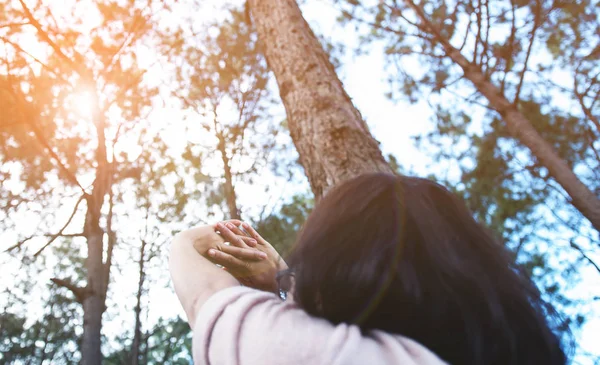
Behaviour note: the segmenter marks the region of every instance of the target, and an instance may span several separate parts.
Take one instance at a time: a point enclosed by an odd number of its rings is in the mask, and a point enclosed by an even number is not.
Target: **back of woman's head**
[[[306,223],[288,260],[296,275],[294,298],[308,313],[331,321],[358,324],[364,332],[375,329],[403,335],[418,341],[452,364],[564,364],[566,360],[559,341],[549,328],[548,320],[553,314],[552,309],[544,303],[532,282],[515,264],[509,252],[475,221],[463,202],[443,187],[429,180],[384,174],[367,174],[343,183],[320,201]]]

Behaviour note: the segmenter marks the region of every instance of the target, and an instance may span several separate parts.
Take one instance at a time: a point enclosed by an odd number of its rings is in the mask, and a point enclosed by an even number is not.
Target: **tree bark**
[[[247,6],[257,30],[258,35],[264,46],[266,59],[277,80],[280,95],[286,109],[287,120],[291,135],[310,183],[316,199],[320,198],[332,186],[346,179],[368,172],[392,172],[379,149],[378,143],[372,136],[367,125],[345,91],[327,54],[303,17],[295,0],[248,0]]]
[[[222,160],[224,168],[224,179],[225,177],[224,191],[226,203],[229,211],[229,217],[232,219],[236,219],[241,220],[239,209],[237,203],[237,199],[233,182],[233,176],[231,170],[231,163],[228,155],[226,149],[225,138],[222,131],[218,130],[216,132],[218,140],[218,149],[221,155]]]
[[[491,107],[499,113],[505,122],[510,133],[524,145],[528,148],[541,165],[547,168],[550,174],[570,196],[572,204],[588,219],[596,230],[600,231],[600,200],[575,174],[564,160],[558,155],[554,149],[537,131],[522,113],[518,109],[516,105],[508,100],[503,94],[500,89],[487,79],[480,68],[466,59],[459,50],[452,46],[448,40],[442,36],[439,30],[428,18],[420,7],[409,0],[405,0],[407,4],[416,14],[422,24],[422,29],[432,35],[443,48],[447,56],[463,69],[465,78],[469,79],[481,94],[486,97]]]
[[[100,365],[102,361],[101,344],[101,338],[102,316],[104,312],[105,300],[105,287],[103,271],[102,258],[103,245],[102,244],[103,233],[98,225],[99,231],[96,230],[88,236],[88,256],[86,259],[87,277],[89,294],[83,301],[83,309],[84,315],[82,343],[81,347],[82,365]]]

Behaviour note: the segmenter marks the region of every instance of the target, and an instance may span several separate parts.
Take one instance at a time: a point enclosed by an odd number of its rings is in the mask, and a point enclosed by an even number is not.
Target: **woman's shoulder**
[[[442,364],[433,354],[415,342],[405,338],[376,331],[369,335],[363,335],[357,326],[344,324],[335,325],[324,319],[310,316],[291,300],[283,301],[275,294],[240,286],[221,290],[213,295],[201,308],[194,328],[193,349],[195,362],[199,364],[220,363],[229,363],[227,359],[243,365],[264,364],[363,364],[367,363],[388,364]]]

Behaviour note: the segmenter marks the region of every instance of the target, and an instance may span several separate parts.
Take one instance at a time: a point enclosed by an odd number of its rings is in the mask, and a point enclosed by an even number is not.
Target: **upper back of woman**
[[[364,365],[368,364],[385,365],[444,365],[442,361],[430,351],[416,342],[407,338],[375,330],[363,335],[358,326],[341,323],[335,325],[324,319],[312,317],[290,300],[283,302],[273,293],[238,286],[222,290],[213,295],[201,308],[193,328],[194,332],[193,343],[194,359],[197,364],[276,365]]]
[[[555,315],[553,309],[541,299],[539,291],[517,264],[508,250],[475,221],[463,202],[443,187],[429,180],[384,174],[367,174],[346,182],[324,197],[310,216],[287,262],[295,272],[294,297],[299,306],[312,316],[323,318],[334,324],[356,324],[365,335],[376,329],[411,338],[431,350],[443,360],[455,364],[565,364],[566,358],[559,340],[549,326]]]

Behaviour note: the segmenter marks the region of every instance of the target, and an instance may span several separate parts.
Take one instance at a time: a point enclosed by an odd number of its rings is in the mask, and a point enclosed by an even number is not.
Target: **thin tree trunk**
[[[83,365],[98,365],[102,364],[101,341],[102,317],[105,310],[105,303],[108,286],[108,277],[103,260],[104,231],[100,226],[100,221],[105,198],[109,190],[111,182],[110,173],[107,157],[104,120],[97,105],[94,111],[98,145],[96,151],[96,158],[97,164],[96,175],[91,194],[87,196],[87,208],[84,232],[86,236],[88,251],[85,263],[87,271],[87,280],[86,295],[82,301],[84,316],[83,331],[81,353]],[[97,94],[95,100],[99,100]]]
[[[277,80],[281,97],[286,109],[288,127],[315,196],[317,200],[331,187],[341,181],[366,172],[392,172],[379,149],[378,143],[372,136],[366,124],[346,93],[327,54],[303,17],[295,0],[248,0],[247,4],[260,39],[264,44],[266,59]]]
[[[102,361],[101,346],[101,336],[102,318],[105,303],[104,298],[105,293],[104,290],[105,286],[103,278],[102,251],[102,244],[103,232],[100,230],[89,235],[88,240],[88,257],[86,258],[87,278],[87,286],[89,294],[83,301],[83,309],[84,315],[83,332],[81,352],[83,365],[100,365]]]
[[[233,178],[231,170],[231,162],[227,154],[224,137],[222,131],[217,131],[218,143],[218,149],[221,155],[224,168],[224,175],[225,181],[224,190],[226,201],[227,206],[229,211],[230,219],[236,219],[241,220],[241,218],[238,207],[237,203],[237,199],[233,182]]]
[[[132,345],[131,354],[131,365],[138,365],[139,363],[141,340],[141,320],[140,316],[141,312],[141,301],[142,295],[145,276],[144,265],[145,267],[145,251],[147,242],[143,239],[142,242],[140,252],[140,257],[138,265],[139,267],[139,272],[138,289],[136,299],[136,305],[134,310],[135,314],[135,320],[134,337]]]
[[[144,344],[142,356],[142,364],[148,364],[148,344],[149,334],[147,333],[145,333],[143,337],[143,344]]]
[[[452,46],[449,41],[442,36],[438,28],[430,22],[423,10],[411,1],[406,0],[407,5],[414,10],[421,22],[424,30],[430,33],[443,47],[447,56],[463,69],[464,76],[472,82],[480,93],[486,97],[491,107],[499,113],[505,122],[510,133],[531,151],[540,164],[547,168],[550,174],[570,196],[572,204],[588,219],[595,228],[600,231],[600,200],[586,185],[581,182],[568,165],[556,152],[553,148],[537,131],[522,113],[518,109],[516,105],[510,102],[494,84],[485,76],[480,68],[466,59],[459,50]]]

